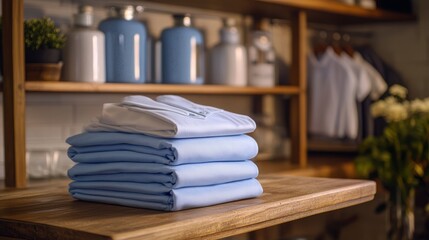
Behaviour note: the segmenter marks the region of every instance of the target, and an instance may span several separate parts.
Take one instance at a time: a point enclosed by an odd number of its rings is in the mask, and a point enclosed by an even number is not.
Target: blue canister
[[[98,28],[105,34],[106,58],[106,82],[135,83],[144,83],[146,79],[145,65],[146,39],[147,35],[145,25],[138,21],[134,20],[133,21],[135,10],[134,6],[125,6],[121,7],[116,7],[112,8],[110,13],[111,17],[101,22]]]
[[[175,26],[163,30],[161,36],[161,59],[162,83],[183,84],[200,84],[204,83],[204,63],[203,40],[202,34],[196,29],[192,27],[190,14],[182,14],[180,15],[174,15]]]

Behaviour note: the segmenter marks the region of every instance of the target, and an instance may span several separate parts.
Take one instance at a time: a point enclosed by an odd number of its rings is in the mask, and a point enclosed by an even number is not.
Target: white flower
[[[410,102],[406,100],[405,99],[402,103],[403,106],[407,109],[411,108],[410,107]]]
[[[396,84],[389,88],[389,93],[394,96],[401,97],[399,98],[405,99],[408,92],[408,90],[404,87],[400,85]]]
[[[413,113],[424,113],[428,111],[428,103],[427,105],[425,101],[418,99],[414,99],[416,100],[411,101],[410,106],[410,111]]]
[[[387,105],[385,101],[384,100],[380,100],[371,105],[371,115],[374,117],[379,117],[383,116]]]
[[[399,103],[394,103],[396,104],[387,105],[386,109],[384,114],[387,121],[390,122],[394,122],[403,120],[407,118],[408,116],[408,112],[405,106]]]
[[[425,106],[425,111],[423,112],[428,113],[429,113],[429,96],[427,99],[426,97],[423,101]]]
[[[395,97],[391,96],[390,96],[386,98],[385,101],[387,105],[395,104],[397,101]]]

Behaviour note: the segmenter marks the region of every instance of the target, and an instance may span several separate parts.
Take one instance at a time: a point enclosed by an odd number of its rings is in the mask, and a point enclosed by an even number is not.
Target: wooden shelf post
[[[25,155],[26,151],[25,136],[25,88],[24,83],[25,79],[24,62],[24,34],[23,30],[24,8],[24,0],[2,0],[3,34],[3,84],[3,105],[4,127],[5,177],[5,183],[6,187],[16,187],[20,188],[26,186],[26,162]]]
[[[291,84],[294,86],[298,86],[300,94],[292,96],[291,101],[290,124],[291,124],[290,128],[292,149],[292,158],[294,161],[298,161],[301,167],[306,167],[307,163],[307,120],[306,122],[307,106],[306,100],[307,96],[306,55],[307,33],[307,16],[305,11],[297,11],[292,14],[291,19],[292,41],[292,56],[291,79]]]

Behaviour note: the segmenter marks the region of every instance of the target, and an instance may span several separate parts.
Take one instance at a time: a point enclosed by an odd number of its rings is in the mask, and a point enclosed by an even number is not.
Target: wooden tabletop
[[[72,199],[67,192],[67,181],[47,187],[36,187],[20,190],[0,190],[0,235],[21,238],[44,239],[191,239],[213,239],[230,236],[290,221],[312,215],[362,203],[373,199],[376,189],[374,182],[362,180],[314,178],[278,175],[266,175],[259,178],[264,188],[264,193],[260,198],[238,201],[209,207],[173,212],[165,212],[79,201]]]

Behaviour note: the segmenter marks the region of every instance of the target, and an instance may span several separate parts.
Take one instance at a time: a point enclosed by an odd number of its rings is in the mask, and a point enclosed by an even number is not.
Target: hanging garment
[[[381,58],[370,46],[359,46],[361,47],[357,47],[357,51],[360,53],[364,60],[368,62],[370,64],[378,71],[389,87],[393,85],[398,84],[402,86],[406,86],[404,81],[401,75]]]
[[[343,64],[348,65],[352,70],[356,78],[355,82],[350,81],[348,86],[345,87],[342,92],[343,95],[342,102],[344,110],[340,112],[342,113],[339,121],[343,123],[344,129],[339,129],[338,137],[345,137],[349,139],[357,139],[359,134],[359,124],[358,105],[362,103],[365,98],[370,94],[371,88],[371,82],[368,74],[366,70],[363,66],[356,63],[352,58],[344,53],[339,57]]]
[[[66,142],[72,146],[68,150],[68,154],[69,158],[76,162],[86,163],[109,162],[115,162],[119,161],[130,162],[137,162],[158,163],[172,165],[176,165],[188,163],[223,161],[232,161],[252,159],[258,154],[258,147],[256,142],[252,137],[245,135],[226,136],[203,138],[169,139],[154,137],[141,134],[124,133],[116,132],[86,132],[68,138]]]
[[[377,100],[385,93],[387,89],[387,85],[386,82],[377,70],[365,60],[363,58],[361,54],[357,52],[355,52],[353,56],[353,60],[362,67],[364,68],[367,73],[370,80],[371,86],[371,91],[370,96],[372,100]]]
[[[385,81],[388,87],[398,84],[407,87],[402,77],[393,67],[388,64],[369,46],[365,45],[366,46],[361,46],[356,48],[362,56],[364,60],[370,64],[378,71]],[[374,130],[373,135],[378,135],[382,134],[384,128],[385,128],[386,124],[385,120],[381,118],[374,119]],[[380,97],[383,98],[389,96],[387,91]]]
[[[154,136],[173,138],[181,138],[204,137],[234,135],[248,133],[254,131],[256,127],[255,123],[250,117],[226,111],[216,108],[197,104],[178,96],[167,95],[157,97],[155,101],[147,97],[141,96],[133,96],[125,97],[121,103],[113,104],[104,104],[101,118],[86,127],[88,132],[101,131],[116,131],[136,133],[141,133]]]
[[[259,182],[255,179],[248,179],[229,183],[214,185],[195,187],[189,187],[174,189],[162,188],[160,184],[158,191],[154,192],[146,191],[144,183],[116,182],[85,182],[75,181],[69,184],[69,191],[74,198],[87,201],[99,202],[134,207],[146,208],[158,210],[171,211],[176,211],[190,208],[203,207],[233,201],[244,199],[257,197],[261,195],[263,191]]]
[[[347,65],[342,62],[334,52],[332,48],[328,47],[324,54],[318,59],[311,53],[309,56],[308,66],[309,102],[309,133],[315,135],[335,138],[344,137],[344,130],[346,127],[346,122],[344,122],[345,106],[343,103],[345,98],[355,99],[354,95],[347,95],[346,93],[354,92],[357,80],[353,70]]]
[[[362,66],[367,72],[371,81],[371,91],[370,96],[364,99],[360,105],[358,105],[359,110],[361,135],[359,139],[365,139],[365,138],[374,134],[374,120],[371,115],[370,108],[372,101],[378,100],[387,90],[387,86],[386,82],[377,70],[370,64],[365,60],[364,60],[362,56],[359,52],[355,52],[353,56],[354,61]]]
[[[147,189],[148,192],[155,192],[161,189],[169,189],[194,186],[201,186],[219,184],[258,177],[258,167],[251,161],[247,160],[245,161],[223,162],[195,163],[193,164],[186,164],[175,166],[153,163],[147,163],[119,162],[90,164],[79,163],[72,167],[68,172],[69,177],[73,180],[80,181],[128,182],[147,183],[143,189]]]

